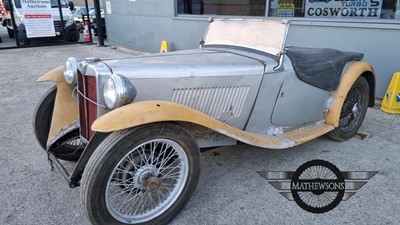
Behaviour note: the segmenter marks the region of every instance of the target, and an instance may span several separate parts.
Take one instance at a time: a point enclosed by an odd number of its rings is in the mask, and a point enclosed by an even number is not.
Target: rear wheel
[[[332,131],[328,133],[328,136],[334,140],[339,141],[345,141],[353,137],[356,133],[360,127],[365,117],[368,106],[369,96],[369,86],[367,81],[364,77],[360,76],[355,82],[348,93],[342,107],[341,113],[339,121],[339,126]]]
[[[49,134],[52,118],[54,104],[57,91],[56,86],[52,86],[43,96],[36,108],[34,112],[33,123],[34,132],[38,142],[43,149],[46,149],[48,136]],[[63,160],[72,161],[77,161],[79,158],[84,148],[82,141],[80,139],[79,135],[76,135],[57,147],[54,151],[56,157]]]
[[[197,144],[186,130],[176,124],[151,124],[129,130],[119,131],[110,134],[95,151],[87,164],[81,181],[82,185],[81,199],[90,221],[94,224],[165,224],[172,220],[182,209],[193,193],[198,182],[200,171],[200,158]]]

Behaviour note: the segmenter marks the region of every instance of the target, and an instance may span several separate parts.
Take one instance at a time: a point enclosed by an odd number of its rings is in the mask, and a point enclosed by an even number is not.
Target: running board
[[[283,140],[289,144],[289,147],[293,147],[314,139],[323,135],[333,130],[334,126],[326,124],[323,124],[314,126],[311,127],[301,128],[291,131],[277,134],[273,135],[276,136],[283,139]]]

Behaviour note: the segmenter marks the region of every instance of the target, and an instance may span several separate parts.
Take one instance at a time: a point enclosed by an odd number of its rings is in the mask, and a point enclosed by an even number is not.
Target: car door
[[[310,85],[302,81],[298,78],[293,69],[292,72],[286,77],[278,95],[271,118],[271,123],[276,126],[297,126],[316,122],[322,120],[324,116],[324,112],[326,109],[331,96],[330,92]]]

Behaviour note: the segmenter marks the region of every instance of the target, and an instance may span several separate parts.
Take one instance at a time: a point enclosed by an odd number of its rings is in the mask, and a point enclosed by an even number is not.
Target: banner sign
[[[21,7],[24,13],[24,17],[26,33],[28,38],[42,37],[46,37],[55,36],[55,31],[53,19],[53,16],[51,12],[51,0],[21,0]]]
[[[305,17],[322,18],[335,18],[339,17],[341,18],[358,19],[356,18],[365,19],[379,19],[380,17],[382,5],[382,0],[306,0],[306,8]]]

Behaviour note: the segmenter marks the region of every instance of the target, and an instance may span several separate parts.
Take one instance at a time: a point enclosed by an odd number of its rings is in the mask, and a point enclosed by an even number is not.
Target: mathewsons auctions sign
[[[25,26],[27,34],[27,37],[31,38],[38,37],[43,37],[56,36],[55,31],[53,19],[53,16],[51,12],[51,0],[21,0],[21,9],[22,7],[25,22]]]
[[[382,5],[382,0],[306,0],[306,10],[305,17],[312,17],[327,18],[338,17],[355,19],[360,18],[369,19],[373,19],[380,18],[381,11]]]

